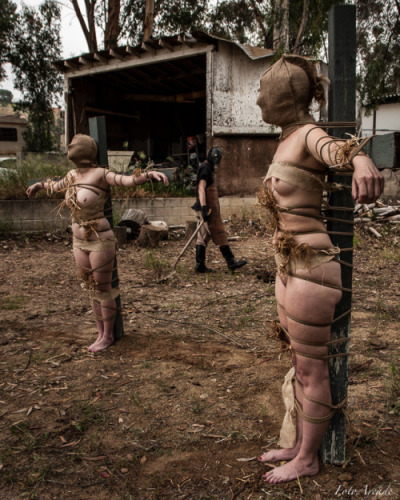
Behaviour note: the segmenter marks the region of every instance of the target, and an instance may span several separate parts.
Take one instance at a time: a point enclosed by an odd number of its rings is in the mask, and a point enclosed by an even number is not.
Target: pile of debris
[[[393,205],[386,205],[381,200],[377,200],[375,203],[369,204],[356,204],[354,211],[355,216],[354,221],[356,223],[368,223],[368,229],[372,234],[378,238],[382,236],[375,228],[371,226],[371,222],[381,223],[400,224],[400,200],[397,200],[397,203]]]

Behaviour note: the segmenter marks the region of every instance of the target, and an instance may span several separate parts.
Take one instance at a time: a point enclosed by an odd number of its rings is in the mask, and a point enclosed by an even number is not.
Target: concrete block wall
[[[0,233],[32,231],[52,231],[65,229],[70,223],[70,216],[68,210],[64,208],[60,213],[62,217],[58,214],[60,205],[62,200],[0,200]],[[195,198],[133,198],[125,200],[117,199],[113,200],[113,208],[114,220],[118,221],[126,210],[130,208],[140,209],[146,213],[150,221],[155,220],[163,220],[169,225],[184,225],[186,221],[195,219],[194,213],[191,207],[195,203]],[[224,197],[220,199],[222,218],[228,220],[234,213],[237,217],[246,219],[252,216],[258,217],[260,208],[256,204],[256,197]]]

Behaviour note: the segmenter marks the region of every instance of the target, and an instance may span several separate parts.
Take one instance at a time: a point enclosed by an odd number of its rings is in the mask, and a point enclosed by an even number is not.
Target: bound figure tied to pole
[[[383,178],[370,158],[362,152],[360,141],[353,137],[347,140],[332,138],[316,123],[309,111],[312,99],[324,104],[324,77],[317,76],[314,66],[310,61],[299,56],[284,56],[264,73],[261,79],[258,101],[264,122],[282,127],[280,142],[259,195],[260,202],[268,208],[275,230],[273,240],[277,270],[275,293],[280,324],[290,343],[295,371],[295,407],[297,412],[296,439],[293,447],[268,452],[259,457],[260,462],[288,461],[289,462],[264,474],[263,478],[270,483],[277,483],[317,474],[319,470],[318,453],[330,417],[346,403],[332,406],[328,366],[328,349],[331,344],[331,326],[334,320],[335,307],[347,290],[342,288],[340,249],[333,246],[324,222],[327,218],[321,212],[324,192],[345,187],[340,185],[325,182],[327,171],[353,173],[352,188],[353,198],[363,203],[370,203],[377,199],[383,191]]]
[[[68,146],[68,157],[75,167],[59,180],[48,180],[36,183],[29,187],[26,192],[29,198],[33,198],[38,191],[43,188],[50,192],[65,192],[65,204],[71,212],[74,256],[83,287],[88,291],[98,332],[97,339],[87,348],[92,352],[102,351],[114,342],[113,330],[117,309],[115,300],[119,294],[119,288],[114,286],[112,275],[116,250],[116,238],[108,220],[105,206],[107,198],[110,194],[110,186],[120,186],[131,187],[142,184],[152,179],[163,182],[167,185],[168,181],[165,175],[156,171],[136,172],[131,176],[118,174],[96,164],[97,144],[89,135],[77,134]]]

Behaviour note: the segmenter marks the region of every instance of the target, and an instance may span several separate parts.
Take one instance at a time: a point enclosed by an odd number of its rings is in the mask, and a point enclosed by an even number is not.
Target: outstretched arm
[[[384,185],[384,181],[383,177],[376,167],[372,159],[368,157],[354,139],[347,140],[334,138],[330,136],[319,127],[308,127],[305,138],[306,146],[309,153],[319,162],[329,166],[337,166],[339,171],[345,167],[344,170],[349,171],[353,171],[352,192],[353,199],[357,200],[361,203],[372,203],[383,193]]]
[[[361,203],[372,203],[383,193],[384,187],[384,179],[381,173],[379,172],[371,158],[365,155],[356,155],[353,160],[354,171],[352,183],[352,195],[354,200],[357,200]]]
[[[169,183],[168,179],[165,174],[155,171],[149,171],[144,173],[137,176],[134,175],[130,176],[116,173],[106,169],[104,175],[104,177],[107,183],[112,186],[119,186],[132,187],[136,185],[140,185],[150,180],[162,181],[164,185],[168,185]]]
[[[28,198],[34,198],[36,194],[40,189],[44,189],[49,190],[52,192],[58,192],[64,190],[67,186],[68,183],[67,178],[71,175],[70,171],[66,176],[61,179],[56,181],[50,180],[38,182],[28,187],[26,191]]]

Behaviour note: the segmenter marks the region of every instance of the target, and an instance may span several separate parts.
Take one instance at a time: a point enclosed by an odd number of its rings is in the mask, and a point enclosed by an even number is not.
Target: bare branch
[[[250,0],[251,5],[253,8],[255,15],[257,23],[259,26],[263,35],[264,41],[264,45],[267,49],[268,47],[268,34],[262,21],[262,17],[260,12],[256,5],[255,0]]]
[[[120,26],[119,22],[120,12],[120,0],[115,0],[111,1],[109,0],[108,5],[108,9],[107,22],[106,24],[104,44],[106,49],[114,48],[118,43],[118,39],[120,32]]]
[[[308,6],[309,0],[303,0],[303,9],[302,16],[299,28],[297,34],[295,44],[292,53],[295,54],[299,54],[300,52],[301,41],[303,37],[308,16],[307,17]]]

